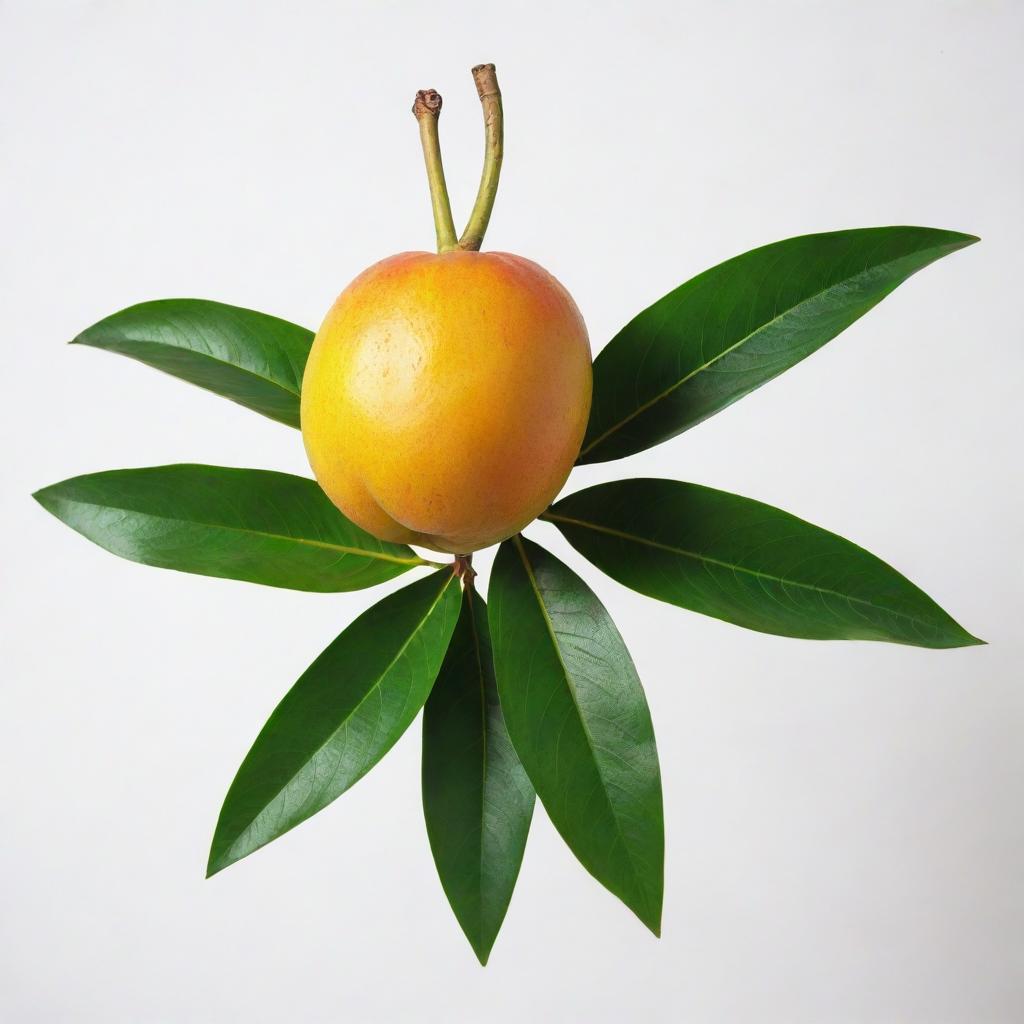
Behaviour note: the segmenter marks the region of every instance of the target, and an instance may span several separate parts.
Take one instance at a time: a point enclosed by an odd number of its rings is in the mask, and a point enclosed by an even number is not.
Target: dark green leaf
[[[863,315],[917,270],[978,240],[974,236],[922,227],[886,227],[842,231],[796,237],[747,252],[698,275],[636,316],[595,359],[592,409],[579,463],[593,463],[624,457],[671,438],[707,418],[807,357]]]
[[[153,566],[306,591],[331,592],[361,589],[392,578],[414,566],[427,564],[406,546],[381,542],[344,518],[313,480],[275,472],[188,464],[110,471],[73,478],[37,491],[34,497],[52,514],[97,544],[122,557]]]
[[[481,963],[485,964],[504,918],[518,876],[535,803],[535,793],[508,737],[494,678],[486,605],[471,587],[464,590],[461,614],[446,657],[424,710],[422,766],[423,805],[428,834],[437,870],[453,911]]]
[[[242,764],[225,798],[211,848],[207,875],[214,874],[274,840],[326,806],[354,784],[388,752],[419,712],[434,683],[459,614],[459,584],[448,568],[388,596],[357,618],[310,666],[275,709]]]
[[[314,334],[305,328],[259,312],[211,301],[192,299],[168,299],[142,303],[113,314],[82,332],[72,342],[117,352],[220,395],[268,417],[294,427],[299,427],[299,398],[303,371]]]
[[[517,537],[502,544],[492,568],[489,615],[498,688],[508,731],[525,768],[554,825],[587,870],[631,908],[655,934],[659,933],[663,890],[663,816],[659,765],[649,710],[631,658],[606,610],[578,576],[538,545]]]
[[[544,514],[581,554],[618,581],[645,595],[763,632],[802,638],[879,640],[935,648],[959,647],[979,643],[923,592],[886,563],[851,542],[768,505],[719,490],[669,480],[637,478],[594,486],[563,499]]]

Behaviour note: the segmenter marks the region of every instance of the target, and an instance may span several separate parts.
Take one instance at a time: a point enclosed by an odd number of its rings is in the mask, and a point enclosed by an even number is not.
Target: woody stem
[[[417,95],[412,109],[418,123],[431,197],[438,253],[448,252],[456,248],[458,244],[444,173],[439,140],[438,123],[442,102],[441,96],[434,90],[420,90]]]
[[[490,218],[497,192],[503,155],[503,113],[501,96],[493,63],[474,66],[472,72],[482,106],[485,130],[485,151],[483,169],[477,197],[468,222],[458,243],[459,249],[475,251],[480,249]]]

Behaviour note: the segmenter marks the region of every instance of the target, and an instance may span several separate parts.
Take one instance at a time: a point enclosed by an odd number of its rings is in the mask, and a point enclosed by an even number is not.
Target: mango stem
[[[476,571],[472,568],[472,553],[456,555],[452,563],[452,570],[454,575],[460,578],[465,588],[472,588],[473,584],[473,580],[476,575]]]
[[[503,156],[503,110],[500,90],[498,86],[494,64],[482,64],[474,67],[472,72],[482,107],[485,131],[485,148],[483,170],[476,200],[468,222],[457,246],[463,250],[478,251],[481,247],[495,201]]]
[[[443,168],[438,131],[438,123],[443,98],[433,89],[417,91],[412,111],[417,119],[430,190],[437,241],[437,249],[440,254],[455,249],[458,244]]]

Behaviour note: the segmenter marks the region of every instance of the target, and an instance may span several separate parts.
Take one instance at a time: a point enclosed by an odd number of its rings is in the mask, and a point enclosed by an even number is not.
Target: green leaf
[[[423,713],[422,789],[425,820],[435,864],[449,903],[481,964],[485,964],[503,921],[519,873],[535,802],[535,793],[508,737],[495,684],[485,602],[470,587],[464,591],[460,616],[444,661]]]
[[[379,541],[343,517],[313,480],[270,471],[187,464],[103,472],[76,477],[42,489],[33,495],[46,510],[95,543],[126,559],[154,566],[305,591],[330,592],[355,590],[381,583],[425,562],[408,547]]]
[[[123,310],[91,326],[74,339],[74,343],[117,352],[220,395],[275,420],[294,427],[299,427],[299,398],[303,372],[314,334],[305,328],[263,313],[216,302],[196,299],[168,299],[142,303]]]
[[[704,486],[661,479],[634,479],[601,484],[571,495],[555,504],[543,517],[554,524],[577,550],[614,579],[648,596],[765,633],[814,639],[853,639],[887,641],[937,649],[980,644],[922,591],[886,563],[851,542],[766,504]]]
[[[684,432],[804,359],[863,315],[911,275],[936,260],[978,240],[975,236],[921,227],[881,227],[801,236],[758,248],[709,269],[663,297],[626,325],[595,359],[592,409],[579,463],[603,462],[636,453]]]
[[[447,568],[393,593],[362,614],[316,659],[277,706],[245,758],[225,798],[212,843],[207,875],[212,875],[277,838],[328,805],[361,778],[388,752],[419,712],[435,680],[458,617],[460,600],[458,580]]]
[[[639,678],[621,637],[600,601],[571,570],[539,546],[517,536],[501,545],[492,570],[489,615],[497,683],[509,734],[551,821],[587,870],[630,908],[655,934],[659,934],[662,902],[664,841],[660,773],[651,719]]]

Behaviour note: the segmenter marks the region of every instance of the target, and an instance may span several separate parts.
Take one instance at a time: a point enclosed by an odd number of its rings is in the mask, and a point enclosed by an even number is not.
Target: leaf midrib
[[[478,863],[478,941],[482,950],[485,941],[484,926],[484,812],[486,797],[488,744],[487,739],[487,699],[481,649],[473,598],[472,577],[470,583],[464,592],[467,603],[480,691],[481,707],[481,740],[482,752],[480,802],[480,837]]]
[[[551,640],[565,680],[567,689],[571,698],[594,762],[603,795],[615,825],[616,833],[626,855],[635,884],[639,892],[643,893],[644,902],[648,913],[651,908],[646,886],[640,880],[630,847],[626,840],[614,805],[608,792],[603,773],[597,766],[597,746],[578,702],[575,690],[570,681],[571,677],[564,660],[558,639],[536,580],[531,564],[523,546],[520,535],[516,535],[513,539]]]
[[[771,581],[784,587],[791,586],[808,590],[817,593],[831,595],[847,602],[863,605],[884,613],[894,615],[935,630],[935,624],[907,613],[825,587],[785,578],[701,554],[697,552],[645,538],[630,533],[572,517],[546,512],[539,518],[552,522],[562,522],[614,536],[621,539],[713,565],[736,572]]]
[[[185,353],[246,375],[275,388],[292,398],[298,399],[302,396],[300,390],[287,386],[281,382],[249,368],[188,346],[173,345],[167,342],[153,339],[137,338],[122,336],[113,343],[123,347],[134,346],[164,348],[177,353]],[[102,348],[109,351],[113,350],[112,346],[96,344],[90,341],[82,340],[86,335],[80,335],[76,342],[91,347]]]
[[[666,398],[698,374],[708,369],[720,360],[768,329],[779,321],[831,291],[867,275],[869,267],[857,273],[834,282],[789,307],[741,338],[714,357],[693,369],[677,381],[618,421],[580,451],[580,457],[584,456],[605,440],[624,426]],[[932,246],[927,248],[914,250],[903,255],[871,266],[870,270],[879,270],[908,257],[929,251],[942,246]]]
[[[189,519],[183,519],[116,505],[102,504],[64,496],[62,500],[90,508],[114,510],[150,518],[161,522],[176,523],[228,531],[273,540],[290,542],[339,553],[375,559],[413,567],[434,564],[418,557],[407,558],[321,541],[241,527]]]
[[[236,832],[226,852],[230,853],[242,836],[253,824],[256,820],[295,780],[312,760],[328,746],[359,710],[372,694],[376,692],[436,609],[455,577],[453,575],[446,580],[435,597],[399,649],[386,666],[377,676],[373,683],[322,743],[318,745],[302,764],[276,791],[270,798],[264,801],[259,811],[240,829]]]

